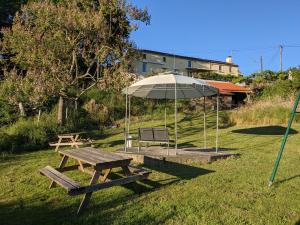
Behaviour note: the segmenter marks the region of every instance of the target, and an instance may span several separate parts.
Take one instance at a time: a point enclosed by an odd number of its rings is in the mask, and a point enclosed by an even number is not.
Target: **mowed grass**
[[[286,148],[274,186],[268,188],[268,181],[280,144],[284,128],[278,126],[258,127],[236,127],[224,128],[220,130],[220,147],[225,148],[233,152],[240,153],[240,157],[217,161],[210,164],[191,164],[187,165],[177,164],[165,167],[151,167],[152,173],[148,181],[94,192],[90,205],[81,216],[77,216],[76,212],[82,196],[71,197],[61,188],[48,189],[49,179],[38,174],[38,169],[48,165],[57,166],[60,160],[59,155],[50,150],[41,150],[36,152],[5,156],[0,162],[0,224],[6,225],[13,224],[41,224],[45,225],[50,224],[170,224],[268,224],[276,225],[283,224],[300,224],[300,134],[296,131],[300,129],[300,125],[295,125],[293,134],[289,136]],[[179,125],[179,145],[192,144],[199,147],[203,146],[203,130],[202,115],[185,116],[181,113]],[[113,151],[123,146],[123,128],[107,129],[105,135],[96,141],[96,145],[106,151]],[[132,124],[132,130],[136,131],[136,127],[163,126],[163,117],[152,118],[148,117],[147,121],[135,118]],[[208,120],[208,145],[214,148],[215,120],[215,114],[210,114]],[[87,185],[90,176],[77,172],[71,172],[67,175]],[[173,115],[169,115],[168,124],[173,130],[172,120]]]

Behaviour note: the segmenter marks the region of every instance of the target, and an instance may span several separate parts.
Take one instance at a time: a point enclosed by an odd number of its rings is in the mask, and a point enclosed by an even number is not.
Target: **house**
[[[232,56],[227,57],[225,62],[221,61],[211,60],[186,56],[167,53],[157,51],[147,50],[140,50],[141,58],[137,60],[133,64],[133,72],[142,76],[146,76],[152,73],[156,73],[168,71],[172,70],[183,74],[187,76],[193,76],[194,73],[205,72],[214,72],[223,75],[228,75],[239,76],[239,66],[233,63],[232,62]]]

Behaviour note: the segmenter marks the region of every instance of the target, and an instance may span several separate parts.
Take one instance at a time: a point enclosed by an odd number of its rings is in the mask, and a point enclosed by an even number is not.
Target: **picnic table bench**
[[[100,150],[90,147],[85,147],[85,148],[60,151],[62,158],[58,168],[54,168],[50,166],[47,166],[39,170],[41,174],[51,179],[51,183],[49,188],[53,188],[57,184],[66,189],[68,194],[72,196],[84,194],[83,198],[78,209],[77,214],[81,213],[88,205],[93,192],[102,189],[134,182],[145,179],[150,175],[150,171],[142,168],[137,168],[129,165],[132,159],[132,158],[119,155],[115,153],[104,152]],[[89,185],[82,185],[62,173],[66,171],[78,170],[92,175]],[[124,177],[113,180],[107,179],[112,169],[122,167]],[[69,158],[77,160],[79,165],[75,165],[65,166]],[[101,175],[102,170],[104,173]],[[100,183],[97,183],[99,179]]]
[[[58,137],[58,141],[55,143],[49,143],[50,146],[55,146],[55,152],[57,152],[60,146],[69,146],[79,148],[79,146],[85,144],[81,141],[79,141],[79,138],[82,133],[85,133],[83,132],[77,132],[79,133],[75,133],[61,134],[57,135]]]

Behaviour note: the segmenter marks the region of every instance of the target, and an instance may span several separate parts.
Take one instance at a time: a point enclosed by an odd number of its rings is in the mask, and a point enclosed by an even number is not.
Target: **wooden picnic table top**
[[[58,136],[73,136],[86,133],[87,132],[75,132],[73,133],[68,133],[58,134]]]
[[[132,158],[119,155],[115,153],[101,151],[101,150],[93,148],[94,147],[85,147],[83,148],[67,150],[62,150],[58,152],[61,154],[69,157],[91,165],[95,167],[106,168],[113,168],[117,167],[128,166],[129,165]]]

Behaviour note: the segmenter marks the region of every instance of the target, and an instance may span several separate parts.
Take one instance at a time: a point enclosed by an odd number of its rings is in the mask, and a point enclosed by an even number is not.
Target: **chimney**
[[[228,56],[226,59],[226,63],[228,63],[232,64],[232,56]]]

